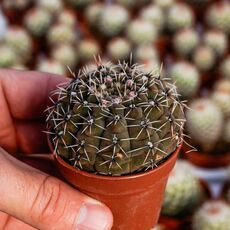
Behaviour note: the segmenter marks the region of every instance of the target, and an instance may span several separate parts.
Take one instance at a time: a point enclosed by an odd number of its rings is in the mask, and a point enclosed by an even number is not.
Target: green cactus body
[[[193,61],[194,63],[200,71],[207,71],[211,70],[214,66],[216,60],[214,51],[209,47],[207,46],[199,46],[195,51],[193,55]]]
[[[145,20],[141,19],[136,19],[130,23],[127,29],[127,35],[128,37],[131,41],[133,43],[136,45],[144,45],[153,43],[156,40],[157,36],[157,32],[156,28],[153,27],[151,23]]]
[[[159,60],[159,56],[157,51],[155,47],[152,45],[140,45],[139,47],[138,45],[134,51],[134,56],[135,60],[139,63],[140,62],[151,60],[157,60],[157,61]]]
[[[52,26],[48,32],[47,37],[47,39],[50,45],[53,46],[59,45],[62,44],[72,44],[76,43],[78,38],[74,28],[72,27],[70,27],[65,24],[57,24],[53,26]]]
[[[191,54],[198,45],[199,43],[199,36],[197,32],[193,29],[191,28],[186,28],[188,29],[183,29],[177,32],[174,36],[173,41],[173,45],[175,50],[179,55],[183,56],[187,56]]]
[[[40,37],[44,35],[47,31],[50,25],[52,20],[52,16],[50,12],[39,7],[40,8],[36,7],[38,8],[34,8],[28,11],[24,18],[24,23],[29,32],[36,37]]]
[[[186,4],[180,3],[175,3],[177,4],[173,4],[169,9],[169,11],[167,17],[167,25],[169,30],[174,32],[180,29],[187,28],[191,27],[193,25],[194,21],[194,15],[191,9]]]
[[[163,215],[176,217],[181,215],[185,215],[194,210],[200,202],[202,198],[202,190],[199,181],[195,176],[192,171],[192,166],[187,162],[182,160],[178,160],[175,167],[171,173],[168,180],[166,187],[163,204],[161,212]]]
[[[86,9],[84,15],[85,13],[85,17],[88,23],[91,27],[98,26],[100,17],[101,14],[104,9],[104,5],[100,3],[96,2],[97,3],[90,4]]]
[[[158,71],[160,68],[160,64],[158,59],[151,59],[153,60],[149,59],[151,60],[144,60],[139,62],[142,67],[142,69],[145,73],[149,73],[153,72],[154,73],[159,73],[159,71]],[[163,76],[164,71],[162,69],[161,75]],[[156,71],[157,69],[157,72]]]
[[[20,55],[20,62],[23,63],[27,62],[31,57],[32,45],[32,40],[30,36],[27,31],[22,28],[18,27],[9,27],[8,31],[6,33],[5,38],[4,36],[5,43],[9,46],[16,52],[19,57]]]
[[[208,10],[206,16],[206,20],[209,26],[215,29],[219,29],[228,34],[230,34],[230,3],[225,1],[220,1],[222,2],[218,2],[211,5]]]
[[[226,57],[222,62],[220,66],[220,72],[223,77],[229,80],[230,80],[230,55]]]
[[[221,110],[224,116],[226,117],[230,117],[230,81],[222,79],[217,82],[215,86],[214,91],[211,96],[212,99]]]
[[[78,55],[74,48],[70,45],[61,44],[53,49],[51,53],[51,57],[55,60],[59,62],[67,68],[68,67],[72,68],[73,67],[78,63],[78,59],[79,59]]]
[[[80,74],[68,85],[58,90],[59,94],[59,99],[53,106],[48,109],[49,113],[47,119],[51,141],[53,144],[55,152],[68,161],[73,166],[86,171],[107,175],[112,175],[116,176],[151,169],[164,159],[171,154],[182,141],[182,131],[185,119],[183,109],[184,105],[178,99],[175,86],[166,79],[165,80],[160,77],[144,73],[136,64],[130,65],[127,63],[107,66],[100,65],[92,71],[82,70]]]
[[[192,229],[195,230],[226,230],[230,229],[229,227],[230,213],[230,207],[228,204],[223,201],[218,201],[212,200],[214,201],[208,201],[201,206],[194,215],[192,223]]]
[[[1,44],[0,47],[0,67],[3,68],[11,67],[11,66],[16,64],[18,60],[18,56],[17,56],[12,48],[3,44]]]
[[[194,142],[200,146],[203,151],[212,151],[214,146],[215,146],[218,141],[219,140],[222,133],[223,121],[223,116],[219,108],[211,101],[213,100],[206,99],[200,98],[202,99],[197,99],[193,101],[190,105],[191,109],[186,112],[187,124],[186,129],[187,127],[187,132]]]
[[[70,27],[74,27],[76,25],[77,21],[77,20],[73,12],[69,10],[63,9],[57,16],[57,22],[58,24],[62,24]]]
[[[158,6],[164,10],[167,10],[174,4],[175,0],[153,0],[153,3]]]
[[[98,30],[105,36],[111,37],[119,34],[122,32],[128,23],[129,19],[129,12],[123,7],[119,5],[107,5],[109,6],[105,6],[100,16],[98,26]]]
[[[190,62],[180,61],[182,62],[175,63],[172,67],[170,73],[171,76],[177,87],[177,90],[183,99],[189,99],[193,97],[196,93],[200,85],[200,78],[199,73],[196,67],[189,63]]]
[[[52,73],[62,75],[66,75],[66,70],[67,68],[57,61],[56,60],[48,59],[42,59],[42,60],[38,62],[36,70],[43,72]]]
[[[164,16],[163,12],[161,8],[153,4],[151,4],[142,9],[140,13],[140,18],[141,18],[150,22],[155,28],[156,26],[158,30],[162,30],[164,26]]]
[[[225,33],[224,33],[220,31],[213,30],[206,32],[204,35],[204,44],[209,47],[213,49],[217,56],[222,56],[227,52],[228,48],[228,39]]]
[[[3,0],[2,2],[2,6],[6,9],[19,10],[23,10],[27,8],[30,4],[33,1],[31,0],[15,0],[17,1],[13,0],[14,1],[10,0]]]
[[[85,40],[80,41],[78,45],[78,49],[79,57],[81,61],[86,62],[94,60],[95,57],[99,55],[101,51],[100,48],[100,47],[96,41],[87,39],[83,39]]]
[[[131,53],[131,46],[130,42],[126,39],[124,38],[118,37],[113,39],[108,43],[107,48],[107,52],[110,58],[115,61],[115,60],[119,60],[121,61],[125,60],[129,58]]]
[[[39,7],[43,8],[43,9],[47,10],[51,13],[59,13],[63,8],[63,4],[62,0],[39,0],[37,3]]]

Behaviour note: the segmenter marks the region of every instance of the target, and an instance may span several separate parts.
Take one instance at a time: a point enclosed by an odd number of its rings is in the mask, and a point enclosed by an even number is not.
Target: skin
[[[19,229],[28,230],[36,229],[47,230],[71,229],[86,230],[104,230],[111,229],[113,219],[110,210],[104,205],[77,191],[55,177],[47,173],[58,176],[54,166],[49,160],[45,159],[46,153],[49,153],[45,132],[45,115],[44,111],[49,102],[48,98],[51,91],[56,88],[57,84],[68,81],[68,80],[60,76],[35,72],[23,71],[0,70],[0,160],[1,164],[0,171],[0,229],[5,230]],[[32,157],[28,158],[25,155],[32,155],[37,153],[43,153],[44,159],[37,160]],[[91,215],[87,216],[86,221],[82,221],[82,206],[87,209]],[[18,160],[19,159],[36,167],[36,169]]]

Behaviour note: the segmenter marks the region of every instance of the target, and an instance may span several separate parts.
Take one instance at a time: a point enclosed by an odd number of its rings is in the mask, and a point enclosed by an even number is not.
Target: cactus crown
[[[58,95],[58,100],[48,109],[48,115],[47,120],[49,128],[48,132],[55,151],[59,155],[75,167],[83,170],[106,175],[122,175],[147,170],[155,167],[164,159],[171,154],[182,141],[182,132],[185,120],[184,117],[184,104],[179,100],[175,86],[171,83],[169,79],[156,75],[151,72],[147,74],[143,72],[137,64],[131,64],[131,61],[110,65],[102,65],[99,63],[95,69],[91,71],[84,69],[66,86],[58,88],[52,95]]]

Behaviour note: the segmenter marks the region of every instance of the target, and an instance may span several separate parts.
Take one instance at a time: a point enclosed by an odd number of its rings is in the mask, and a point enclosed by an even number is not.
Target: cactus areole
[[[146,171],[156,167],[170,156],[182,142],[182,133],[185,120],[184,113],[184,104],[179,99],[175,86],[171,83],[169,78],[164,78],[153,72],[147,73],[141,70],[141,66],[126,62],[110,65],[103,65],[97,64],[94,70],[82,69],[68,85],[58,87],[51,96],[53,105],[47,109],[48,113],[47,119],[49,138],[55,153],[68,163],[77,169],[98,174],[114,176],[124,175]],[[52,99],[54,95],[58,100]]]

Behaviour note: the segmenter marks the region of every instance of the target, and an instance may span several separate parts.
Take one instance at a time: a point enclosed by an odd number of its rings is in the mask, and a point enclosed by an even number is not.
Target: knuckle
[[[35,213],[35,218],[40,222],[49,224],[51,220],[56,221],[54,220],[59,220],[59,219],[62,214],[61,212],[60,214],[61,207],[63,207],[64,201],[61,196],[62,192],[62,187],[61,182],[56,179],[52,177],[47,175],[43,180],[39,187],[37,191],[37,193],[32,203],[31,210],[31,214]]]

